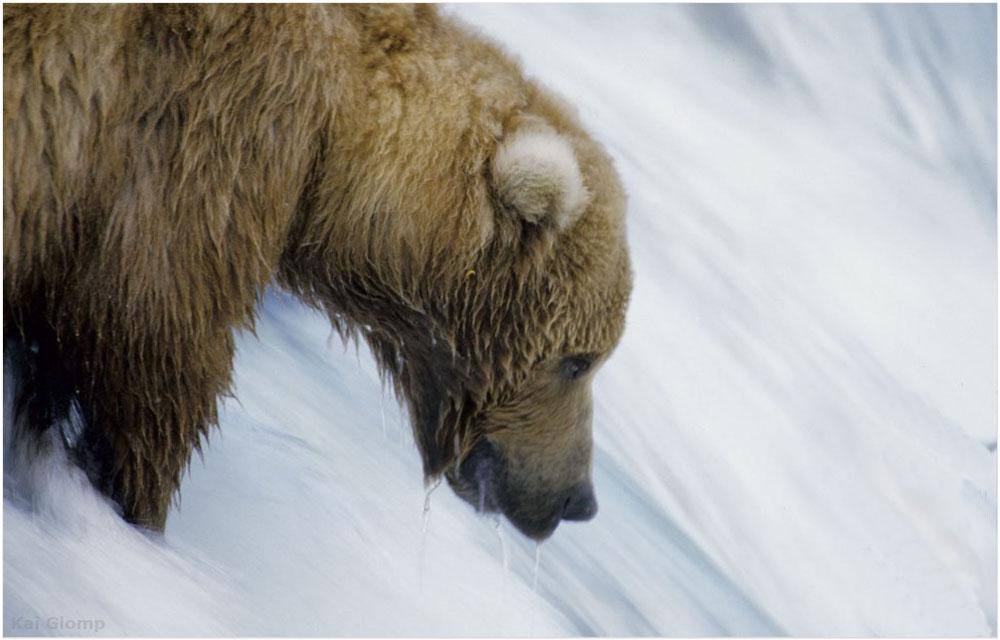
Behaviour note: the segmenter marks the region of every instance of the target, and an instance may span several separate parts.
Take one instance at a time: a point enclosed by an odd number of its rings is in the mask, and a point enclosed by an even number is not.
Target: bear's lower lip
[[[546,539],[552,535],[558,526],[560,518],[554,517],[545,522],[534,523],[518,522],[508,516],[508,520],[518,528],[518,530],[526,536],[540,542]]]

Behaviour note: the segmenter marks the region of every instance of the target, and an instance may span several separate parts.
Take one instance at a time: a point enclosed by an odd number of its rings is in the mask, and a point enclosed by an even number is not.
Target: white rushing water
[[[190,469],[162,540],[150,540],[119,521],[81,478],[58,459],[43,462],[18,484],[4,477],[4,634],[469,636],[548,635],[991,635],[996,633],[997,252],[996,247],[996,15],[994,6],[461,5],[446,8],[517,52],[527,71],[577,104],[584,124],[613,154],[630,196],[629,235],[637,278],[621,348],[595,379],[595,483],[601,513],[589,524],[566,523],[539,549],[506,524],[478,517],[446,487],[427,492],[406,418],[382,386],[366,347],[344,346],[324,318],[278,290],[265,297],[256,336],[240,335],[234,399],[222,403],[222,427]]]

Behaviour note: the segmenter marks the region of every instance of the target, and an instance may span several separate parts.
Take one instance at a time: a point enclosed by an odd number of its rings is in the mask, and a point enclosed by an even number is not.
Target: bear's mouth
[[[445,472],[445,477],[455,493],[481,513],[501,513],[525,535],[539,541],[546,539],[554,532],[561,519],[589,519],[590,515],[585,518],[570,518],[565,515],[564,502],[545,499],[539,496],[534,500],[513,490],[507,471],[508,467],[504,455],[495,445],[484,439],[475,446],[466,457]],[[534,501],[538,504],[526,504]]]

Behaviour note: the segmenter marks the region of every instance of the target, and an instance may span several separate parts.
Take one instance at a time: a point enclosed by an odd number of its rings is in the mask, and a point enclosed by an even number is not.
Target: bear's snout
[[[593,487],[592,483],[588,481],[574,486],[567,492],[567,496],[564,502],[561,516],[563,520],[578,521],[584,521],[592,519],[596,514],[598,509]]]

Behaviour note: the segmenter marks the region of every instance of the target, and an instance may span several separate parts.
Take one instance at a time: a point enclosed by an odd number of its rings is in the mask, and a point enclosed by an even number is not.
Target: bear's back
[[[342,61],[349,59],[354,21],[343,11],[330,7],[287,7],[216,5],[150,6],[120,5],[29,5],[4,7],[4,240],[5,298],[57,279],[66,285],[90,263],[106,277],[132,269],[178,275],[186,264],[226,252],[232,268],[266,280],[277,261],[281,234],[285,233],[330,108],[328,85],[343,82]],[[254,236],[257,255],[241,257],[231,252],[247,247],[247,236]],[[166,247],[157,255],[151,247]]]

